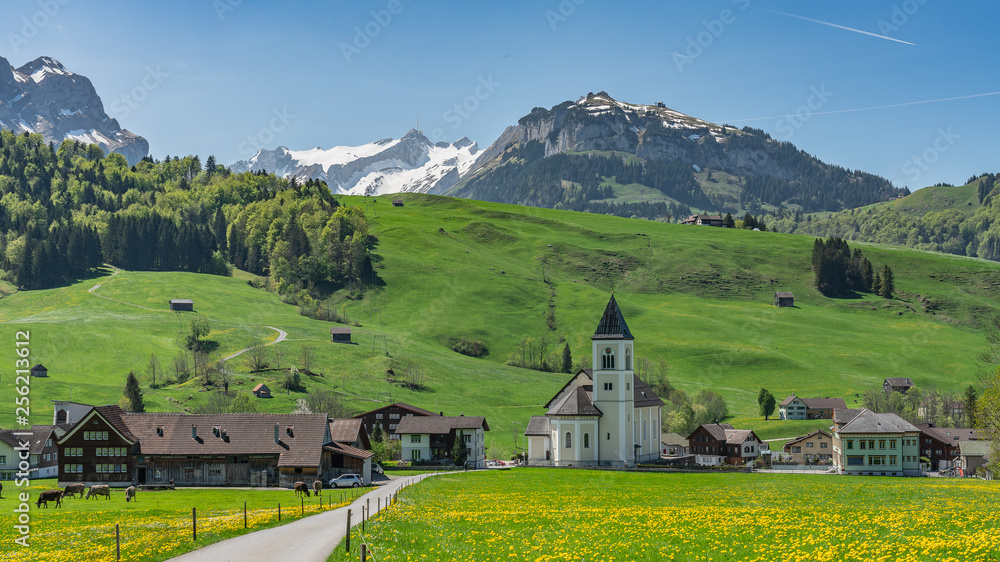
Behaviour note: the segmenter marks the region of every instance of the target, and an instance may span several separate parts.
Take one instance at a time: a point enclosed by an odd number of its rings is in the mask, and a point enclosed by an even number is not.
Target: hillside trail
[[[400,477],[362,496],[349,505],[320,514],[310,516],[288,524],[249,533],[210,545],[172,559],[179,562],[244,562],[252,560],[293,560],[297,562],[325,562],[340,544],[347,532],[347,511],[351,510],[352,529],[361,522],[362,506],[384,510],[390,507],[389,500],[398,490],[440,472],[416,476]],[[352,553],[360,552],[361,542],[368,542],[367,538],[362,536],[361,540],[355,539],[352,545]],[[373,561],[380,545],[372,544],[372,557]],[[332,489],[323,491],[333,493]]]

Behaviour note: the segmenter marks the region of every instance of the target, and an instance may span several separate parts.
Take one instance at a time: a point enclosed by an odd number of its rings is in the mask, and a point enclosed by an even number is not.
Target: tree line
[[[892,298],[895,292],[895,281],[891,268],[887,265],[883,266],[881,272],[877,272],[872,264],[859,248],[852,252],[847,242],[839,238],[831,238],[827,240],[815,239],[812,253],[812,265],[817,289],[824,295],[830,297],[842,296],[852,291],[878,295],[884,298]]]
[[[99,147],[68,140],[58,146],[44,143],[39,135],[0,131],[0,275],[23,289],[41,289],[81,277],[105,263],[132,270],[179,270],[227,275],[233,266],[270,278],[276,291],[287,295],[315,294],[370,278],[371,267],[367,221],[361,209],[339,205],[324,182],[287,180],[265,172],[231,173],[210,155],[203,166],[199,156],[168,156],[161,161],[148,156],[131,168],[120,154],[105,154]]]

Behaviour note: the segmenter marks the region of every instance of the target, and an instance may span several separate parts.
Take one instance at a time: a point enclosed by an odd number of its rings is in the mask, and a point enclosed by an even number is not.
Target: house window
[[[376,414],[376,419],[383,419],[383,414],[379,413],[380,414]]]
[[[604,389],[605,391],[609,391],[613,390],[613,383],[609,382],[605,382],[604,384],[603,382]]]
[[[565,437],[565,448],[568,449],[572,448],[572,436],[570,432],[566,432]]]
[[[604,353],[602,356],[602,369],[609,370],[614,369],[614,363],[615,365],[614,356],[612,349],[610,347],[605,349]]]
[[[394,414],[390,414],[390,419],[400,419],[400,414],[396,413]]]
[[[411,435],[411,443],[421,443],[421,436],[419,435]]]
[[[590,442],[589,433],[584,433],[583,438],[583,448],[585,449],[589,449],[590,447]]]
[[[814,444],[811,442],[809,442],[805,444],[806,448],[813,448]]]
[[[607,433],[607,440],[610,440],[611,438],[611,434],[609,433]]]
[[[859,441],[860,448],[861,450],[865,450],[866,448],[866,441],[862,440]]]
[[[896,440],[890,440],[889,445],[890,443],[890,448],[891,450],[895,450],[897,448],[896,445]]]
[[[897,464],[897,457],[895,456],[890,456],[889,459],[889,465],[892,466],[896,466]]]
[[[91,440],[91,433],[93,433],[89,431],[85,431],[84,434],[84,440]]]
[[[876,449],[875,448],[875,440],[869,440],[868,443],[868,448],[872,450]]]
[[[884,450],[886,447],[886,441],[884,440],[879,440],[879,448],[880,450]]]
[[[792,453],[801,453],[801,447],[799,446],[793,446],[792,449]]]
[[[395,430],[397,428],[398,424],[390,424],[390,430]]]
[[[6,456],[2,455],[0,455],[0,465],[6,465]]]
[[[864,466],[864,456],[848,456],[847,459],[847,466]]]
[[[828,444],[825,442],[821,442],[820,444],[820,448],[828,448]]]
[[[48,439],[45,446],[47,447],[51,447],[52,445],[52,440],[50,439]]]
[[[875,466],[885,466],[885,456],[870,456],[869,459],[869,464]]]
[[[421,451],[418,449],[413,449],[415,450],[411,450],[411,460],[413,461],[417,461],[421,460]]]
[[[467,443],[471,443],[471,434],[465,434],[463,437],[464,442]]]

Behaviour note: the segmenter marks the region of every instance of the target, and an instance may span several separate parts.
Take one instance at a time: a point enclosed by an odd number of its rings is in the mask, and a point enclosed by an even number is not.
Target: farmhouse
[[[437,416],[438,414],[404,403],[399,402],[367,412],[352,417],[363,419],[363,428],[370,436],[374,431],[376,424],[381,425],[383,430],[387,432],[390,439],[395,440],[400,438],[396,428],[402,418],[414,416]]]
[[[798,464],[804,464],[808,462],[826,461],[832,458],[833,449],[832,446],[832,435],[826,431],[818,430],[807,435],[796,438],[786,443],[783,448],[783,453],[789,456],[792,461]]]
[[[566,466],[593,465],[624,465],[657,460],[660,455],[660,407],[664,402],[633,373],[633,337],[613,294],[592,338],[592,369],[581,369],[546,405],[546,416],[532,416],[525,433],[528,440],[528,463],[538,465]]]
[[[485,468],[485,431],[489,431],[489,427],[484,417],[478,416],[449,416],[411,416],[401,419],[397,429],[401,442],[401,459],[412,461],[441,460],[452,457],[455,440],[463,440],[468,451],[467,465],[477,468]]]
[[[992,479],[992,474],[983,467],[989,462],[989,458],[991,446],[991,441],[983,440],[977,441],[965,441],[960,443],[959,466],[965,476],[976,475],[980,475],[984,476],[988,479]]]
[[[790,307],[794,306],[794,294],[791,292],[775,292],[773,304],[778,307]]]
[[[682,221],[681,224],[690,225],[702,225],[720,227],[724,227],[724,217],[720,215],[705,215],[697,214],[695,215],[691,215]]]
[[[911,379],[907,377],[890,377],[884,379],[883,388],[886,393],[896,392],[905,393],[911,388],[915,386]]]
[[[260,383],[252,389],[253,395],[258,398],[271,398],[271,392],[269,388],[264,383]]]
[[[786,398],[779,406],[779,417],[783,420],[816,419],[833,419],[833,412],[837,409],[846,409],[845,401],[840,398],[820,398],[810,399],[800,398],[793,394]]]
[[[58,480],[60,487],[70,483],[103,484],[123,487],[130,484],[133,478],[134,458],[131,452],[138,441],[123,421],[124,411],[117,405],[92,407],[67,433],[57,440],[59,465]]]
[[[877,413],[863,409],[839,409],[835,411],[833,441],[834,464],[840,474],[861,475],[917,476],[921,474],[919,454],[920,430],[894,413]]]
[[[177,413],[122,414],[123,423],[136,439],[134,480],[139,484],[164,484],[173,479],[176,485],[226,486],[271,485],[290,487],[297,481],[322,478],[330,474],[332,452],[323,447],[331,442],[326,414],[273,414],[247,413],[196,415]]]
[[[695,455],[695,463],[704,466],[713,466],[722,464],[743,465],[759,456],[762,446],[762,442],[752,430],[739,430],[727,423],[713,423],[700,425],[688,437],[690,452]]]
[[[57,439],[66,433],[66,428],[52,425],[35,425],[28,429],[0,430],[0,480],[14,479],[15,473],[19,471],[18,465],[21,460],[21,447],[28,445],[27,458],[29,464],[29,479],[57,477],[58,468],[58,450],[55,444]]]
[[[172,311],[193,311],[193,300],[189,299],[171,299],[169,302],[169,309]]]
[[[975,429],[955,428],[940,428],[928,423],[915,425],[921,432],[920,439],[920,454],[931,461],[931,470],[940,470],[951,468],[960,454],[960,442],[978,440],[979,436]]]
[[[351,338],[351,328],[347,327],[334,327],[330,329],[331,337],[331,343],[352,343]]]
[[[34,377],[47,377],[47,369],[40,363],[33,366],[30,370],[30,375]]]

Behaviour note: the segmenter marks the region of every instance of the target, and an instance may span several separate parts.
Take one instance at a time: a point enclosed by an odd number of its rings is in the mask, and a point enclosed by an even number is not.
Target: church
[[[634,340],[613,294],[592,338],[592,369],[581,369],[545,406],[548,410],[544,416],[532,416],[525,433],[528,444],[527,464],[533,466],[584,466],[589,465],[624,466],[657,460],[659,456],[660,408],[664,403],[633,371]]]

